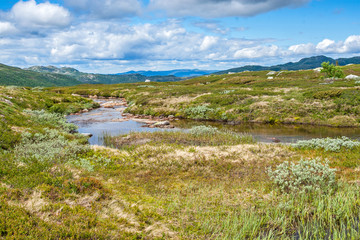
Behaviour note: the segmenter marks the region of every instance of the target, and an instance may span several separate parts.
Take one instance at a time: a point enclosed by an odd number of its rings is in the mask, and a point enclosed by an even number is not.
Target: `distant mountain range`
[[[131,71],[123,73],[118,73],[117,75],[137,74],[140,74],[148,77],[153,76],[168,76],[170,75],[178,77],[194,77],[198,76],[207,75],[216,72],[216,70],[207,70],[189,69],[176,69],[178,70],[158,71]]]
[[[81,84],[81,82],[73,78],[73,77],[62,74],[54,73],[45,73],[35,72],[27,70],[24,70],[20,68],[8,66],[6,65],[0,64],[0,85],[9,86],[9,85],[18,86],[22,86],[35,87],[39,86],[43,87],[60,86],[69,86]]]
[[[26,70],[30,70],[35,72],[44,73],[53,73],[60,74],[72,77],[78,81],[85,84],[111,84],[126,83],[143,82],[148,79],[153,82],[167,82],[184,80],[184,78],[177,77],[172,75],[168,76],[146,76],[141,74],[135,73],[123,74],[119,75],[113,74],[101,74],[85,73],[81,72],[76,69],[67,67],[58,68],[53,66],[34,66],[26,69]]]
[[[267,67],[266,66],[252,65],[235,68],[217,72],[209,70],[186,69],[163,71],[134,71],[116,74],[101,74],[85,73],[81,72],[76,69],[67,67],[58,68],[53,66],[36,66],[25,69],[0,64],[0,85],[5,85],[27,86],[31,87],[40,86],[44,87],[59,86],[69,86],[83,84],[109,84],[126,83],[143,82],[148,79],[152,82],[167,82],[184,80],[195,76],[211,74],[227,74],[231,72],[255,71],[270,70],[274,71],[285,70],[292,70],[311,69],[320,67],[322,62],[329,62],[335,64],[336,62],[341,66],[349,64],[360,64],[360,57],[344,58],[335,59],[324,56],[314,56],[316,57],[304,58],[297,62],[293,62]]]
[[[343,66],[349,64],[360,64],[360,57],[344,58],[334,59],[329,57],[323,56],[313,56],[315,57],[304,58],[297,62],[291,62],[283,64],[271,66],[269,67],[257,65],[249,65],[241,67],[228,69],[228,70],[219,71],[213,74],[223,74],[240,72],[247,71],[260,71],[269,70],[273,71],[288,70],[300,70],[313,69],[321,66],[322,62],[329,62],[333,64],[339,63],[337,65]]]

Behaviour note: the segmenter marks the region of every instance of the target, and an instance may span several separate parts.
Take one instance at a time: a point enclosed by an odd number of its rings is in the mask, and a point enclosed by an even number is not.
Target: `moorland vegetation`
[[[175,115],[179,117],[228,121],[293,122],[319,124],[359,126],[358,103],[360,89],[356,80],[333,79],[320,79],[321,73],[312,71],[278,72],[269,80],[268,72],[248,72],[215,76],[206,76],[178,83],[160,83],[112,85],[86,85],[63,88],[46,88],[0,87],[0,237],[6,239],[230,239],[358,239],[360,235],[359,227],[360,201],[360,149],[359,142],[346,138],[303,141],[293,145],[270,144],[258,143],[249,135],[240,135],[205,125],[195,127],[184,132],[132,133],[120,136],[106,136],[105,141],[108,147],[89,146],[85,137],[75,131],[76,127],[66,122],[64,115],[99,106],[95,102],[75,94],[111,97],[125,97],[129,103],[128,111],[136,114],[159,115]],[[360,72],[359,65],[341,67],[345,74],[355,74]]]

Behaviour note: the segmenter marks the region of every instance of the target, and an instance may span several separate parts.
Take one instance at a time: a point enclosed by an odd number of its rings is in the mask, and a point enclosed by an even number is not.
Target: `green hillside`
[[[20,69],[22,68],[13,67],[1,64],[0,65],[0,85],[4,85],[7,86],[12,85],[17,86],[40,87],[63,86],[69,86],[76,85],[81,83],[72,77],[60,74],[50,73],[39,73],[31,71]]]
[[[111,74],[99,74],[87,73],[81,72],[76,69],[67,67],[58,68],[53,66],[34,66],[25,70],[30,70],[35,72],[44,73],[52,73],[63,74],[74,78],[83,83],[92,84],[109,84],[128,83],[143,82],[147,79],[153,82],[167,82],[178,81],[186,79],[186,78],[177,77],[172,75],[166,76],[146,76],[136,73],[132,73],[119,75]]]
[[[254,71],[262,71],[269,70],[273,71],[288,70],[302,70],[313,69],[321,66],[322,62],[329,62],[333,64],[337,62],[340,66],[344,66],[348,64],[360,64],[360,57],[344,58],[334,59],[329,57],[323,56],[312,56],[314,57],[304,58],[297,62],[292,62],[271,66],[250,65],[226,70],[218,72],[214,74],[225,74],[229,72],[233,72]]]

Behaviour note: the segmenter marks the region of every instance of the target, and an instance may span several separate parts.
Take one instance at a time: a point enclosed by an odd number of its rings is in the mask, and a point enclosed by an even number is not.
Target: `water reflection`
[[[274,139],[284,143],[292,143],[298,140],[304,140],[314,138],[335,137],[346,136],[350,138],[360,140],[360,128],[335,128],[320,126],[298,125],[280,125],[258,124],[250,124],[230,125],[218,122],[203,122],[188,120],[178,120],[171,123],[177,128],[172,130],[186,129],[200,125],[210,125],[216,127],[221,130],[228,130],[239,133],[247,133],[252,135],[257,141],[264,142],[274,142]],[[132,131],[141,132],[146,131],[150,132],[159,131],[169,131],[169,129],[153,128],[143,128],[144,123],[138,122],[131,120],[124,119],[121,114],[125,108],[124,106],[116,106],[113,108],[106,108],[102,107],[79,115],[72,115],[67,117],[68,121],[75,124],[79,127],[78,131],[81,133],[90,133],[94,135],[89,140],[89,144],[104,145],[104,134],[114,136],[122,134],[126,134]],[[108,100],[95,100],[103,106]],[[111,100],[115,102],[120,100]]]

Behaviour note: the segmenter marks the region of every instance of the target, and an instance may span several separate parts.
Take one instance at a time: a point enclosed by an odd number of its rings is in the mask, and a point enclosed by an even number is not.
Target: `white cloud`
[[[291,46],[287,49],[292,53],[297,54],[302,54],[306,55],[307,54],[311,54],[315,52],[316,48],[314,44],[310,43],[306,44],[300,44]]]
[[[316,45],[316,49],[320,52],[328,53],[335,52],[339,49],[339,45],[333,40],[328,39],[324,39],[324,40],[320,42]]]
[[[213,36],[205,36],[200,46],[200,50],[203,51],[210,49],[210,48],[216,44],[217,44],[218,40],[218,38]]]
[[[271,46],[259,46],[248,48],[244,48],[239,50],[235,52],[234,57],[237,58],[247,58],[251,59],[254,58],[271,57],[280,56],[282,51],[281,50],[278,46],[274,45],[269,45]]]
[[[17,31],[16,27],[11,23],[9,22],[1,22],[0,20],[0,36],[2,35],[6,35],[16,33]]]
[[[80,0],[64,0],[66,5],[80,11],[87,12],[97,17],[104,18],[119,18],[131,16],[138,15],[142,12],[142,6],[139,0]]]
[[[71,19],[70,12],[66,9],[58,5],[47,2],[37,4],[35,0],[25,1],[21,0],[13,6],[9,14],[10,18],[16,23],[23,27],[33,28],[46,27],[60,27],[69,26]]]
[[[209,18],[216,17],[239,16],[253,16],[262,13],[285,7],[297,7],[307,3],[311,0],[185,0],[150,0],[150,8],[164,10],[171,16],[199,16]]]
[[[360,35],[351,35],[343,41],[337,41],[329,39],[325,39],[315,45],[311,43],[294,45],[288,48],[288,55],[295,54],[304,55],[309,54],[307,55],[322,54],[353,54],[360,53]]]
[[[345,52],[351,52],[360,53],[360,35],[352,35],[347,38],[344,43],[344,47],[343,47]]]

